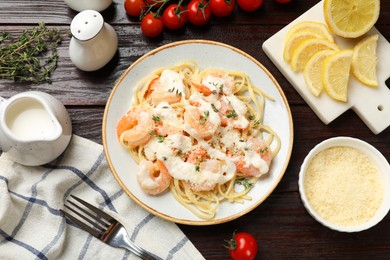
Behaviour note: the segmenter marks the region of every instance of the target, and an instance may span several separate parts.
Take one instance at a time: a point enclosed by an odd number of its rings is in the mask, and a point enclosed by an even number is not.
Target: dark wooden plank
[[[33,24],[43,21],[49,24],[69,24],[77,12],[71,9],[61,0],[53,0],[37,1],[19,0],[11,1],[4,0],[0,2],[0,24]],[[278,25],[287,24],[319,2],[318,0],[294,0],[289,4],[285,5],[272,1],[265,1],[262,7],[257,11],[250,13],[245,12],[236,6],[235,12],[230,16],[226,18],[213,18],[210,24],[225,24],[229,23],[234,24],[273,24]],[[138,19],[130,17],[126,14],[123,6],[124,0],[114,0],[112,5],[102,13],[107,23],[114,24],[139,24]],[[381,13],[378,24],[390,24],[390,0],[381,0]]]
[[[119,49],[117,55],[106,67],[96,72],[83,72],[74,67],[69,58],[68,51],[70,38],[67,34],[71,20],[78,13],[69,9],[62,0],[31,1],[25,0],[0,0],[0,31],[5,30],[17,34],[43,21],[49,26],[54,26],[63,30],[64,40],[59,49],[60,59],[57,70],[53,73],[53,84],[32,85],[15,83],[7,80],[0,80],[0,96],[7,97],[26,90],[41,90],[56,96],[66,105],[72,119],[73,133],[101,144],[102,140],[102,119],[106,101],[111,90],[119,76],[137,59],[154,48],[174,41],[190,39],[204,39],[218,41],[234,46],[248,53],[261,62],[274,76],[282,87],[290,104],[294,123],[294,146],[290,162],[283,178],[272,194],[257,208],[243,217],[228,223],[206,227],[178,225],[207,259],[228,259],[228,252],[223,246],[224,240],[230,238],[233,231],[247,231],[254,234],[259,244],[258,259],[289,259],[293,258],[306,259],[388,259],[390,252],[390,214],[374,228],[363,232],[352,234],[335,232],[317,223],[304,209],[299,196],[297,183],[300,166],[310,149],[323,140],[340,135],[355,137],[366,141],[375,146],[390,161],[390,127],[378,135],[374,135],[353,111],[348,111],[328,125],[323,124],[290,84],[262,51],[261,46],[264,41],[315,4],[319,0],[293,0],[292,4],[282,5],[268,0],[258,12],[246,13],[237,9],[232,16],[222,19],[214,18],[209,26],[203,27],[187,26],[185,30],[178,32],[165,31],[162,37],[155,39],[149,39],[143,36],[138,21],[127,16],[123,8],[123,0],[114,0],[114,4],[107,10],[102,13],[106,21],[115,27],[119,38]],[[390,41],[390,0],[381,0],[381,15],[375,27]]]
[[[390,234],[386,228],[390,223],[390,216],[386,217],[381,223],[369,230],[354,234],[342,233],[328,229],[317,222],[310,216],[303,206],[298,192],[285,192],[283,193],[274,193],[263,203],[253,211],[239,219],[224,224],[204,227],[197,227],[180,225],[181,229],[185,232],[207,259],[225,259],[229,257],[227,250],[223,247],[224,240],[229,239],[234,231],[244,231],[252,233],[257,239],[259,246],[258,259],[357,259],[388,259],[390,247],[389,241]]]
[[[271,72],[280,84],[291,104],[304,104],[303,100],[270,60],[262,50],[262,43],[283,27],[279,26],[262,26],[240,25],[229,26],[217,25],[210,27],[206,34],[194,28],[183,34],[179,34],[172,32],[168,32],[160,39],[156,40],[146,39],[142,34],[138,26],[125,26],[119,25],[114,27],[118,33],[119,41],[119,48],[117,54],[109,64],[99,71],[93,72],[83,72],[76,68],[71,62],[68,51],[70,38],[67,33],[68,27],[64,26],[57,27],[63,31],[63,41],[58,50],[60,56],[58,67],[52,76],[53,84],[47,84],[34,85],[26,84],[20,84],[7,80],[0,80],[0,96],[9,97],[19,92],[31,89],[44,91],[54,95],[60,99],[64,104],[69,105],[85,104],[88,105],[104,105],[110,92],[116,81],[120,76],[133,62],[146,53],[160,46],[177,40],[194,39],[204,39],[222,42],[231,45],[244,51],[258,60]],[[12,25],[4,27],[8,31],[16,35],[22,32],[25,27]],[[386,33],[383,34],[390,39],[390,25],[386,25],[379,28]]]

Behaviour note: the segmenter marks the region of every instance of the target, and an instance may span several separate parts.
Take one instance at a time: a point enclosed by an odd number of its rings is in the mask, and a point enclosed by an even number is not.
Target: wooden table
[[[111,7],[102,13],[105,20],[114,27],[119,37],[119,50],[114,59],[100,71],[91,73],[83,72],[75,68],[69,58],[68,49],[70,38],[64,33],[63,42],[59,48],[60,58],[57,69],[52,76],[53,83],[36,85],[14,83],[8,80],[0,80],[0,96],[7,98],[22,91],[39,90],[54,95],[65,104],[72,118],[74,133],[102,144],[102,116],[109,93],[119,76],[139,57],[159,46],[175,41],[189,39],[205,39],[223,42],[243,50],[257,59],[271,72],[280,84],[290,104],[294,125],[294,146],[290,163],[282,180],[270,197],[256,209],[244,216],[228,223],[212,226],[179,226],[207,259],[228,259],[228,252],[223,246],[224,240],[229,238],[234,230],[252,232],[259,243],[258,259],[304,258],[339,259],[390,259],[390,215],[370,230],[352,234],[335,232],[319,224],[307,213],[301,202],[297,185],[300,166],[309,150],[324,139],[342,135],[361,139],[375,146],[390,161],[390,128],[377,135],[373,134],[354,112],[348,111],[328,125],[323,124],[263,52],[261,47],[263,42],[318,2],[317,0],[294,0],[290,4],[282,5],[270,0],[266,1],[261,9],[253,13],[245,13],[237,8],[232,16],[222,19],[213,18],[211,24],[205,27],[187,26],[185,30],[180,32],[165,31],[162,37],[155,39],[148,39],[142,34],[138,20],[127,16],[123,7],[123,0],[115,0]],[[19,35],[26,28],[30,28],[42,21],[48,26],[68,30],[72,19],[77,13],[60,0],[31,1],[23,0],[0,0],[0,29]],[[375,27],[390,41],[390,0],[382,0],[380,17]]]

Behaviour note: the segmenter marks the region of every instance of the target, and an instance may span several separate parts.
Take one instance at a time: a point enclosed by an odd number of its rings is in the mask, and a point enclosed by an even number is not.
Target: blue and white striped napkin
[[[70,194],[77,196],[102,209],[122,222],[128,230],[131,240],[163,259],[205,259],[175,224],[164,220],[149,213],[139,206],[127,196],[119,186],[112,175],[106,163],[102,146],[98,144],[74,135],[69,146],[61,157],[55,161],[46,165],[35,167],[22,166],[10,160],[5,152],[0,156],[0,259],[136,259],[137,257],[123,249],[113,248],[80,229],[64,218],[59,209],[63,208],[64,202]]]

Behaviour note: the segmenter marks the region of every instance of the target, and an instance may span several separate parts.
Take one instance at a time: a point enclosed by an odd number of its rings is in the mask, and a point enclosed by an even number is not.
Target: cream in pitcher
[[[72,133],[72,129],[70,117],[62,103],[50,95],[42,92],[33,91],[18,94],[7,100],[1,98],[0,103],[0,149],[18,163],[26,165],[41,165],[50,162],[59,156],[66,148],[69,143]]]

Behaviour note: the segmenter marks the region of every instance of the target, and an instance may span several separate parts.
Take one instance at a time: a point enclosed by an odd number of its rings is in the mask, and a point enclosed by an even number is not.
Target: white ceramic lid
[[[79,40],[83,41],[88,40],[94,37],[99,33],[102,28],[104,24],[104,20],[102,16],[99,12],[92,10],[86,10],[81,12],[75,16],[71,23],[71,32],[74,37]]]

